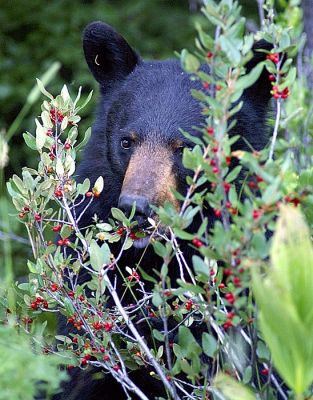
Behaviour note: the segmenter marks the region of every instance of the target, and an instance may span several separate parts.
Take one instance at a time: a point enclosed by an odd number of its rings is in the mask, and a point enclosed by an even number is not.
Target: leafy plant
[[[32,337],[40,315],[50,312],[63,315],[70,329],[69,335],[56,335],[56,353],[69,368],[100,367],[114,377],[128,393],[136,393],[141,400],[148,398],[131,379],[127,371],[145,367],[162,383],[167,397],[177,399],[187,394],[192,400],[210,397],[215,399],[286,398],[291,394],[277,378],[272,363],[291,390],[300,398],[312,382],[310,345],[311,313],[311,247],[309,234],[296,209],[300,206],[312,225],[312,166],[299,156],[300,163],[294,163],[300,144],[286,136],[296,137],[298,130],[287,112],[295,103],[296,73],[291,57],[297,51],[288,30],[276,23],[271,1],[265,2],[263,28],[255,37],[272,43],[272,49],[259,49],[261,62],[247,72],[247,64],[251,59],[254,36],[244,34],[245,21],[237,2],[230,0],[214,1],[206,0],[202,12],[215,29],[211,35],[198,25],[197,51],[193,54],[184,49],[180,57],[183,66],[203,87],[192,94],[200,101],[207,125],[199,128],[200,138],[183,132],[195,146],[183,152],[183,165],[191,171],[186,195],[175,194],[180,201],[179,211],[167,202],[157,210],[158,220],[149,219],[150,226],[143,230],[138,228],[133,209],[129,216],[114,207],[109,221],[101,221],[95,215],[94,224],[81,231],[79,222],[86,210],[98,201],[103,188],[103,178],[77,183],[75,177],[77,155],[89,137],[88,129],[82,142],[78,140],[79,113],[87,103],[80,100],[80,91],[74,101],[65,85],[56,98],[46,90],[39,80],[38,86],[47,99],[43,103],[40,117],[36,119],[36,134],[24,133],[25,143],[40,155],[38,168],[24,168],[21,177],[14,175],[8,184],[8,189],[18,213],[19,220],[26,226],[34,256],[27,264],[30,273],[28,282],[19,284],[14,294],[18,302],[18,311],[9,307],[17,325]],[[236,115],[243,105],[239,101],[244,91],[254,84],[265,69],[269,74],[275,111],[270,145],[264,149],[253,149],[253,144],[240,142],[240,135],[229,136],[236,124]],[[160,269],[149,273],[138,265],[131,265],[123,272],[119,267],[119,260],[135,242],[147,235],[160,261]],[[169,276],[170,265],[174,262],[179,267],[179,279],[174,283]],[[136,318],[149,330],[144,340],[138,329]],[[181,250],[184,245],[194,253],[190,261]],[[306,138],[312,138],[312,127],[308,116]],[[41,345],[51,354],[55,352],[50,342]],[[205,217],[208,209],[212,210],[214,221]],[[121,278],[121,288],[116,288],[114,277]],[[80,274],[87,274],[89,281],[77,279]],[[301,110],[308,98],[303,98],[299,106]],[[257,303],[252,299],[252,281]],[[167,226],[166,232],[160,230],[160,224]],[[305,352],[304,343],[308,344],[310,350]],[[125,305],[124,296],[132,300]],[[197,217],[200,224],[192,224]],[[286,331],[293,334],[282,337]],[[308,145],[307,154],[313,149]],[[270,254],[272,265],[268,267]]]

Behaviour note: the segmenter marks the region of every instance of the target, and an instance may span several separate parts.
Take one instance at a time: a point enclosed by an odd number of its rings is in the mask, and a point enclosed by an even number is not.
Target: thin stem
[[[108,276],[104,275],[104,279],[107,284],[110,293],[118,309],[120,314],[123,318],[126,324],[134,336],[143,352],[147,355],[149,362],[152,364],[167,390],[168,390],[173,399],[180,400],[180,398],[175,394],[173,389],[166,377],[163,370],[159,364],[155,359],[150,351],[148,347],[138,332],[134,325],[132,321],[129,317],[121,303],[119,297],[110,280]]]
[[[260,20],[260,23],[261,29],[264,25],[264,21],[265,17],[264,10],[263,5],[264,7],[264,0],[257,0],[258,7],[258,11]]]
[[[269,156],[269,160],[272,161],[276,142],[278,133],[279,126],[281,115],[281,102],[279,98],[277,101],[276,117],[275,120],[275,124],[273,133],[271,146]]]

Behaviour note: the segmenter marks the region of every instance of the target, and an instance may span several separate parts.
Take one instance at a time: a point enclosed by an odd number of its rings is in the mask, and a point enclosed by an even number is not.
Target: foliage
[[[264,60],[247,74],[245,66],[251,58],[254,36],[244,34],[245,21],[237,2],[230,0],[215,2],[207,0],[203,8],[204,15],[214,28],[212,34],[198,25],[197,51],[193,54],[184,49],[181,54],[182,65],[203,88],[192,93],[202,105],[207,125],[199,128],[202,135],[199,139],[184,133],[195,147],[183,151],[183,163],[191,172],[187,180],[189,187],[186,195],[176,194],[181,203],[179,212],[168,202],[158,209],[159,221],[149,220],[150,227],[140,232],[133,212],[128,216],[114,207],[109,221],[98,221],[82,232],[78,223],[85,210],[98,200],[103,187],[102,176],[92,186],[87,178],[82,184],[75,181],[77,155],[88,138],[89,129],[81,141],[78,132],[79,114],[89,99],[72,99],[66,85],[55,98],[38,82],[40,90],[46,97],[36,122],[36,134],[24,133],[27,147],[40,154],[38,168],[24,168],[21,177],[14,175],[7,186],[20,220],[26,227],[33,250],[33,260],[28,260],[29,280],[16,288],[18,311],[9,308],[18,326],[32,337],[38,323],[37,318],[49,312],[63,314],[73,331],[67,336],[56,336],[57,355],[70,367],[99,366],[113,375],[129,393],[134,392],[142,399],[147,398],[130,378],[128,371],[144,366],[153,370],[164,386],[168,398],[178,398],[188,392],[191,399],[201,399],[211,395],[214,399],[284,398],[311,395],[309,387],[312,382],[310,333],[311,327],[311,239],[309,234],[312,224],[312,117],[308,112],[313,102],[302,80],[297,80],[291,57],[296,54],[297,47],[283,17],[278,24],[270,0],[265,5],[266,18],[256,39],[264,38],[274,46],[272,50],[263,50]],[[235,126],[236,113],[242,105],[239,100],[243,92],[257,80],[264,68],[268,71],[273,90],[274,115],[271,142],[265,149],[254,149],[251,144],[240,144],[239,137],[229,136],[230,128]],[[142,236],[148,236],[160,261],[161,269],[149,274],[138,265],[132,265],[123,272],[118,267],[120,257]],[[110,274],[113,269],[123,278],[125,292],[133,301],[125,306]],[[151,340],[144,341],[133,320],[140,315],[148,327]],[[169,263],[174,260],[181,271],[176,283],[169,280]],[[180,250],[181,243],[192,248],[195,253],[190,263]],[[81,285],[75,277],[84,272],[92,279]],[[215,216],[214,223],[203,217],[208,207]],[[310,225],[308,229],[296,207],[300,208]],[[209,75],[200,66],[204,62],[210,67]],[[43,344],[48,353],[54,353],[53,347]],[[200,225],[193,227],[194,218],[200,218]],[[300,135],[306,140],[304,155]],[[54,233],[59,233],[58,241],[52,242]],[[278,381],[275,368],[285,382]],[[303,123],[301,116],[306,116],[304,132]]]
[[[39,349],[39,353],[35,353],[30,337],[21,331],[17,331],[13,324],[5,326],[0,324],[0,350],[1,354],[0,379],[1,388],[0,399],[5,400],[9,399],[16,400],[31,400],[41,393],[45,393],[50,395],[58,390],[61,381],[66,378],[66,373],[59,370],[61,359],[54,355],[45,356],[42,352],[41,346],[34,342]],[[37,341],[39,340],[37,334]]]
[[[255,296],[260,309],[260,314],[259,318],[262,331],[271,351],[273,362],[289,386],[298,394],[304,393],[309,387],[313,380],[313,372],[312,368],[313,352],[312,332],[313,328],[312,312],[313,280],[313,249],[309,231],[300,212],[293,208],[281,207],[281,211],[273,241],[271,252],[272,267],[265,278],[255,271],[253,278]]]

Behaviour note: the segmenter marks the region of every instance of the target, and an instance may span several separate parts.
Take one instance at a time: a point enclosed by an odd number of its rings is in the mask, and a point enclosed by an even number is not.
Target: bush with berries
[[[34,257],[28,261],[29,279],[3,294],[3,317],[11,327],[36,344],[36,350],[52,358],[68,368],[100,367],[114,377],[128,393],[136,393],[139,398],[146,399],[145,393],[130,379],[129,370],[148,367],[163,385],[169,398],[212,399],[294,398],[303,399],[313,394],[310,388],[313,381],[313,321],[311,307],[313,299],[313,253],[311,239],[313,170],[311,164],[313,123],[308,111],[312,105],[312,96],[304,87],[302,96],[298,96],[300,81],[292,59],[297,53],[297,39],[287,27],[287,16],[275,16],[270,0],[264,4],[265,19],[261,33],[244,35],[245,20],[240,15],[240,8],[234,0],[223,0],[217,3],[207,0],[202,10],[214,28],[212,36],[198,26],[197,51],[193,54],[184,49],[181,54],[182,65],[192,78],[202,82],[202,89],[192,93],[202,105],[207,124],[200,139],[184,133],[196,146],[184,150],[183,164],[193,172],[187,179],[188,190],[178,210],[167,204],[157,210],[159,221],[168,226],[167,234],[158,234],[157,221],[150,220],[149,232],[154,231],[153,246],[162,266],[157,279],[135,264],[123,271],[118,271],[118,259],[146,232],[138,232],[134,218],[113,207],[109,221],[101,221],[95,216],[93,225],[82,231],[78,224],[87,208],[98,201],[103,188],[103,179],[100,175],[93,186],[87,178],[82,184],[75,181],[76,157],[90,136],[90,130],[86,132],[83,140],[78,140],[79,112],[86,104],[80,104],[80,94],[73,100],[65,86],[56,98],[37,82],[45,98],[34,136],[28,132],[23,135],[27,145],[40,155],[37,169],[24,168],[21,177],[13,176],[7,185],[20,221],[26,226]],[[256,81],[264,67],[268,71],[274,112],[270,121],[272,134],[270,144],[262,151],[231,150],[238,137],[228,137],[229,129],[236,123],[233,117],[242,105],[238,102],[243,92]],[[272,50],[264,52],[263,61],[245,75],[245,69],[255,39],[264,39],[272,44]],[[72,333],[51,337],[51,331],[46,334],[45,316],[50,313],[64,315]],[[152,343],[145,341],[133,320],[143,309],[146,316],[162,321],[161,327],[151,326]],[[134,303],[125,307],[108,273],[113,268],[123,275],[125,291],[134,296]],[[201,215],[208,206],[212,208],[216,220],[210,229],[206,217],[194,233],[188,229],[195,215]],[[172,258],[176,260],[181,274],[175,285],[168,279],[168,266]],[[188,243],[195,253],[190,265],[178,248],[181,241]],[[83,272],[89,274],[91,280],[81,285],[76,277]],[[121,243],[119,254],[113,254],[112,243]],[[193,327],[201,324],[201,337],[195,337]],[[77,206],[87,200],[86,207],[76,214]],[[200,67],[205,62],[211,73],[207,75]],[[152,291],[146,291],[145,282],[152,282]],[[114,306],[107,306],[107,297],[113,298]],[[176,340],[170,341],[174,331]]]

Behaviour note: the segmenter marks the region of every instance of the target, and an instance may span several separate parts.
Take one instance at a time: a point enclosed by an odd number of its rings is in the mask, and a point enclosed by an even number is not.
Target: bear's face
[[[174,60],[144,62],[120,35],[109,26],[100,22],[94,22],[87,27],[84,34],[84,51],[89,68],[100,85],[101,98],[90,144],[86,151],[82,169],[87,177],[92,178],[104,174],[105,186],[103,197],[103,204],[93,211],[103,218],[107,217],[111,207],[119,207],[128,213],[136,201],[136,216],[139,226],[144,228],[148,217],[152,216],[151,204],[158,206],[169,200],[178,210],[179,203],[172,191],[178,191],[185,195],[187,189],[186,176],[190,171],[183,167],[182,160],[183,149],[194,145],[183,135],[182,130],[194,135],[201,135],[197,127],[204,126],[205,122],[200,103],[191,96],[191,88],[200,89],[200,83],[192,80],[182,69],[178,61]],[[243,135],[256,149],[265,145],[264,125],[265,110],[269,97],[269,81],[261,77],[250,92],[246,91],[243,97],[244,107],[236,116],[238,130],[233,133]],[[258,62],[263,53],[259,53],[250,63],[250,69]],[[134,243],[138,247],[144,247],[148,240],[139,240]],[[89,161],[93,160],[92,167],[88,170]]]

